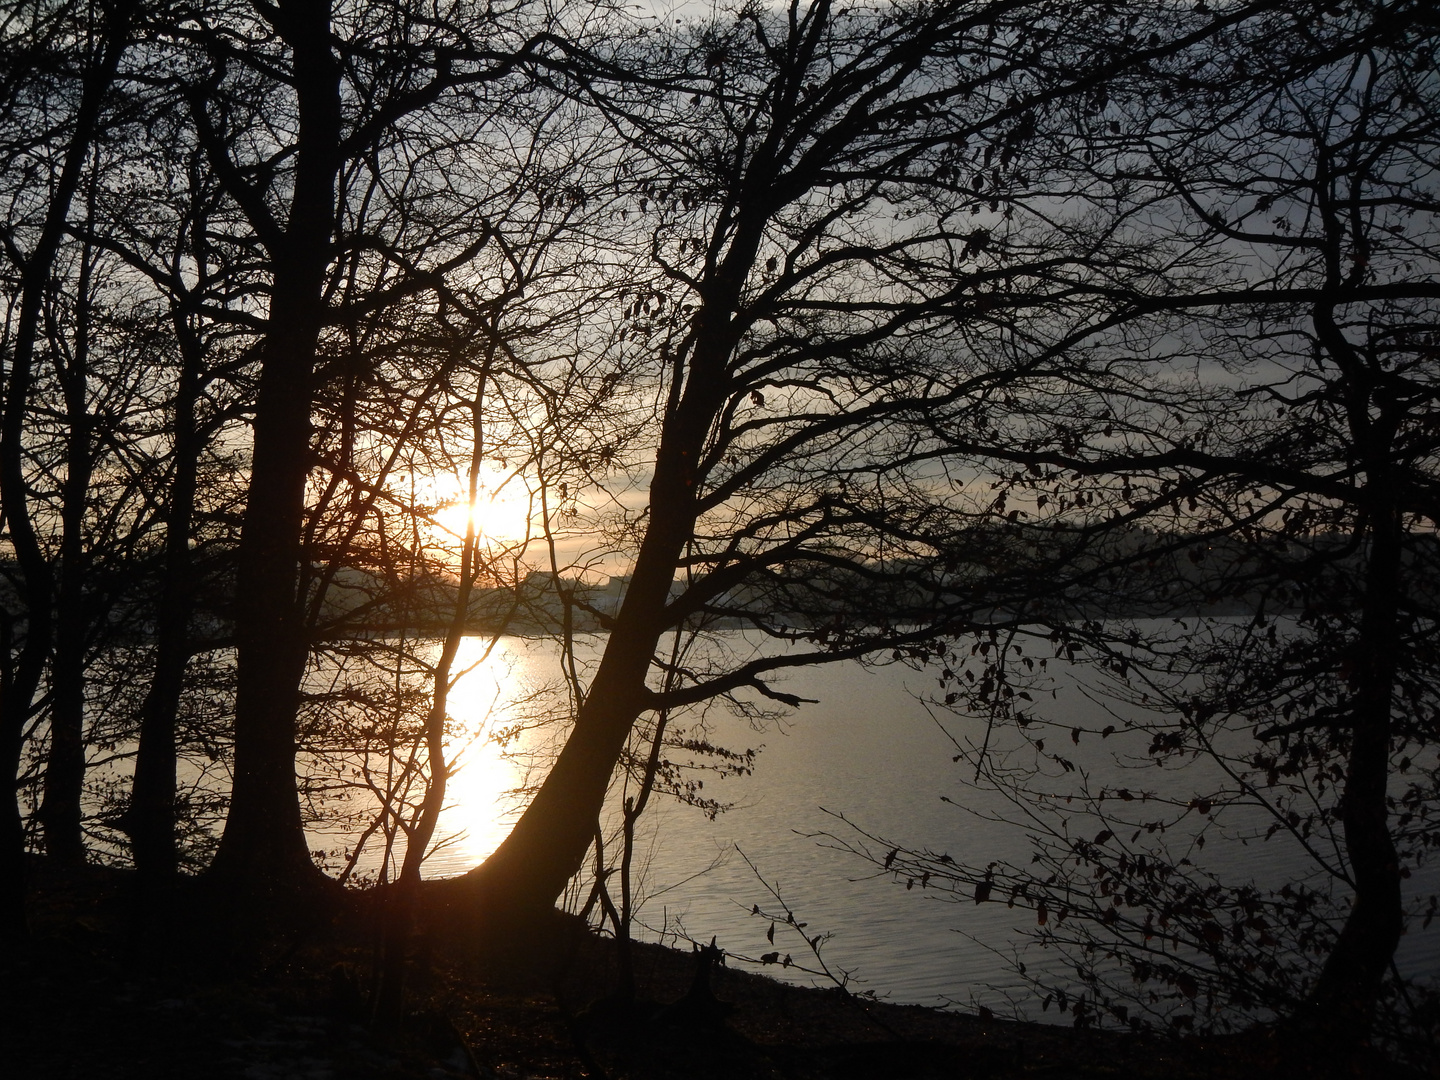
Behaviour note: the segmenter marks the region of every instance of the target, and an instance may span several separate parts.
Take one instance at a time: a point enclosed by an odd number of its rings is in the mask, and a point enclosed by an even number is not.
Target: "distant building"
[[[586,597],[588,603],[598,611],[611,618],[618,612],[631,581],[630,575],[613,575],[607,578],[606,583],[597,590],[590,591]]]

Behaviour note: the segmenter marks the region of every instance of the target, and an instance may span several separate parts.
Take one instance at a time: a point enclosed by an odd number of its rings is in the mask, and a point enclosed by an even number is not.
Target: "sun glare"
[[[440,487],[453,493],[434,516],[435,525],[453,541],[464,537],[468,524],[473,526],[482,546],[509,545],[525,539],[531,533],[532,497],[519,478],[494,470],[487,470],[482,476],[475,501],[471,504],[467,498],[467,484],[460,476]]]

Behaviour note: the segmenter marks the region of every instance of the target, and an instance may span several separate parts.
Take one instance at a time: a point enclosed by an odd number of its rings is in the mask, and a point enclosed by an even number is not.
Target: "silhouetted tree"
[[[444,296],[449,273],[466,265],[494,239],[463,190],[439,169],[440,159],[462,169],[463,131],[481,131],[512,85],[530,17],[524,6],[467,15],[455,7],[443,19],[417,18],[404,4],[336,9],[325,3],[296,1],[258,10],[217,8],[177,33],[184,50],[190,121],[209,168],[243,219],[244,232],[226,239],[253,254],[252,287],[263,297],[248,498],[237,561],[235,624],[237,655],[235,775],[230,814],[212,872],[217,879],[264,891],[319,883],[307,848],[295,785],[296,716],[307,655],[308,578],[302,547],[308,480],[313,469],[312,416],[330,327],[344,327],[379,306],[422,294]],[[408,178],[398,191],[387,187],[386,176]],[[441,111],[458,123],[454,131],[439,124]],[[245,137],[248,129],[270,132],[261,142]],[[437,200],[427,214],[415,212],[425,198]]]
[[[1066,401],[1067,383],[1111,376],[1084,366],[1085,341],[1130,314],[1130,300],[1161,267],[1127,237],[1124,219],[1081,211],[1105,193],[1077,188],[1049,168],[1046,143],[1071,99],[1096,97],[1117,72],[1230,26],[1240,12],[1146,15],[1137,49],[1119,44],[1141,21],[1102,7],[952,3],[839,10],[821,1],[768,12],[746,7],[670,34],[643,33],[591,58],[576,91],[606,117],[629,149],[617,175],[647,236],[653,267],[626,299],[612,354],[647,357],[655,392],[649,501],[632,525],[635,554],[627,591],[563,752],[503,847],[452,892],[492,914],[530,916],[548,908],[583,861],[614,766],[639,715],[743,691],[795,704],[765,678],[787,667],[899,651],[926,655],[937,636],[988,622],[1002,604],[1009,619],[1037,598],[1038,552],[1008,541],[995,524],[1020,514],[978,484],[997,445],[1016,453],[1056,432],[1048,405]],[[683,687],[655,690],[657,641],[670,628],[703,616],[726,616],[799,646],[716,671],[684,671]]]
[[[1178,285],[1152,297],[1168,369],[1156,369],[1153,395],[1114,407],[1118,417],[1072,452],[1036,457],[1036,468],[1056,468],[1069,492],[1090,476],[1098,503],[1122,514],[1143,505],[1151,528],[1116,556],[1124,577],[1087,598],[1089,617],[1055,629],[1056,651],[1071,659],[1094,647],[1111,679],[1102,691],[1126,706],[1105,734],[1159,765],[1201,758],[1194,797],[1181,797],[1144,778],[1074,791],[1095,823],[1082,831],[1068,813],[1045,814],[1039,792],[1065,786],[981,745],[961,746],[969,764],[1011,793],[1038,838],[1035,866],[957,867],[940,853],[868,852],[903,877],[1072,917],[1066,931],[1050,923],[1042,936],[1074,947],[1094,996],[1072,1000],[1078,1015],[1155,1013],[1172,1022],[1226,1024],[1278,1012],[1320,1045],[1350,1047],[1368,1038],[1380,1001],[1397,1013],[1397,985],[1385,985],[1407,917],[1401,887],[1433,847],[1436,475],[1434,325],[1440,290],[1434,177],[1436,25],[1411,5],[1348,4],[1313,19],[1265,19],[1114,86],[1078,161],[1150,209],[1149,233],[1183,265],[1208,267],[1209,281]],[[1227,828],[1253,843],[1296,844],[1318,876],[1279,888],[1205,872],[1192,845],[1218,841]],[[1064,769],[1072,756],[1064,723],[1028,726],[1030,761]],[[1104,620],[1165,611],[1236,616],[1171,627]],[[983,683],[1003,683],[1019,661],[997,642]],[[963,679],[951,686],[956,698],[982,704]],[[1141,981],[1134,989],[1115,976],[1115,960]],[[1021,491],[1060,495],[1030,476]],[[1183,376],[1173,365],[1182,356],[1199,361]]]
[[[14,283],[7,298],[5,403],[0,428],[0,504],[19,573],[19,610],[6,613],[5,654],[0,695],[10,776],[16,773],[53,643],[56,575],[27,485],[26,424],[40,351],[45,340],[44,311],[53,294],[54,271],[97,135],[104,126],[109,91],[131,39],[135,4],[124,2],[95,9],[70,4],[26,13],[7,34],[7,62],[0,77],[7,123],[5,132],[10,212],[4,247]],[[83,738],[74,709],[64,712],[51,733],[53,783],[47,839],[55,854],[72,861],[83,858],[78,803],[84,768]],[[5,923],[8,929],[23,928],[24,866],[23,828],[18,803],[7,811]]]

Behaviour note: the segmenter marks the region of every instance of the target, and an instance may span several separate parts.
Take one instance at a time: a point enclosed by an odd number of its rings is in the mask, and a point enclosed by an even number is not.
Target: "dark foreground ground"
[[[635,952],[636,1004],[623,1008],[613,1001],[617,967],[613,943],[563,925],[554,932],[566,938],[530,948],[512,941],[502,955],[472,941],[432,940],[411,983],[402,1018],[380,1026],[367,1020],[364,1000],[372,966],[372,933],[362,912],[315,921],[305,929],[238,945],[200,901],[182,904],[159,926],[136,933],[126,874],[97,869],[59,875],[37,864],[31,938],[0,961],[0,1075],[9,1078],[243,1078],[247,1080],[522,1078],[862,1080],[938,1078],[1180,1080],[1287,1077],[1399,1077],[1381,1059],[1334,1060],[1261,1033],[1227,1041],[1169,1040],[1001,1021],[967,1014],[857,1000],[836,990],[805,990],[721,966],[710,981],[716,1007],[687,998],[697,964],[693,954],[641,945]]]

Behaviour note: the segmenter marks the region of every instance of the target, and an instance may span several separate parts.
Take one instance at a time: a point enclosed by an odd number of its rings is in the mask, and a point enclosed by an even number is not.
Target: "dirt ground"
[[[127,874],[95,868],[61,875],[37,864],[30,935],[0,960],[0,1075],[18,1078],[242,1078],[246,1080],[340,1080],[378,1078],[546,1080],[723,1080],[749,1078],[796,1080],[920,1080],[924,1078],[1130,1078],[1148,1080],[1396,1076],[1385,1062],[1318,1059],[1263,1032],[1225,1041],[1177,1040],[1013,1022],[963,1013],[873,1002],[833,989],[800,989],[720,964],[696,987],[697,954],[650,945],[633,947],[634,999],[617,1000],[619,962],[614,943],[559,920],[543,942],[480,943],[433,936],[417,945],[401,1016],[376,1024],[367,1007],[375,953],[373,928],[358,908],[270,937],[247,936],[242,946],[201,902],[184,903],[138,930]]]

